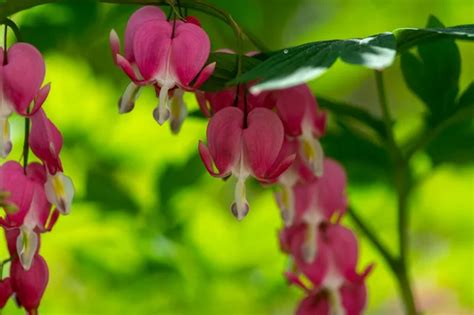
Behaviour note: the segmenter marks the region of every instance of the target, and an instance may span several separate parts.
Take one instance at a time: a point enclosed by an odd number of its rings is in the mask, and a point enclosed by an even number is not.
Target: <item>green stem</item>
[[[399,288],[403,301],[407,315],[417,315],[417,311],[413,294],[411,282],[409,277],[407,256],[409,240],[408,239],[409,224],[408,211],[408,199],[412,185],[411,180],[411,176],[407,158],[405,158],[401,150],[395,140],[393,129],[393,122],[388,105],[384,86],[383,75],[381,71],[375,71],[375,75],[379,99],[387,134],[387,142],[386,147],[391,156],[395,170],[394,177],[398,201],[398,220],[397,229],[399,237],[398,239],[399,255],[395,265],[390,266],[397,280]]]
[[[30,124],[30,120],[29,118],[25,118],[24,132],[24,136],[23,155],[23,166],[25,174],[26,174],[26,170],[28,165],[29,147],[29,142]]]

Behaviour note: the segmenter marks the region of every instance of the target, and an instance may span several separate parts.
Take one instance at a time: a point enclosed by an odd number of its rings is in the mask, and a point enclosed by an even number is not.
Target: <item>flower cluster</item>
[[[292,257],[295,267],[286,275],[291,282],[300,286],[307,292],[307,296],[301,303],[297,311],[299,315],[321,314],[348,315],[360,314],[365,305],[366,295],[364,280],[371,268],[360,274],[356,270],[358,255],[358,246],[354,234],[339,223],[347,207],[345,192],[346,178],[344,170],[337,162],[325,157],[319,140],[325,133],[327,116],[319,107],[307,84],[253,95],[248,92],[253,83],[241,84],[216,92],[199,91],[199,87],[213,72],[215,64],[205,65],[210,51],[210,40],[195,18],[189,17],[182,20],[167,20],[160,8],[147,6],[138,10],[130,17],[125,32],[124,56],[120,55],[120,42],[115,30],[110,33],[110,41],[114,61],[132,80],[119,102],[119,113],[125,113],[131,111],[141,88],[146,85],[154,86],[159,102],[152,115],[160,125],[170,118],[171,131],[178,132],[186,113],[186,107],[182,99],[184,90],[194,92],[202,113],[209,118],[206,143],[200,142],[198,147],[201,158],[207,170],[212,176],[225,179],[231,176],[235,178],[235,195],[230,210],[239,221],[248,214],[250,208],[246,195],[246,181],[252,178],[265,185],[278,184],[280,188],[276,196],[285,225],[280,234],[281,249]],[[224,49],[220,53],[234,54],[231,50]]]
[[[174,19],[169,22],[160,8],[153,6],[145,6],[138,10],[130,17],[125,30],[124,51],[123,55],[120,54],[120,39],[113,29],[110,34],[110,44],[114,60],[117,66],[121,68],[131,80],[119,102],[119,113],[127,113],[132,110],[142,87],[148,85],[153,86],[159,99],[159,103],[153,112],[153,116],[160,125],[170,119],[171,130],[175,133],[179,132],[181,125],[187,114],[187,109],[183,99],[183,91],[194,91],[207,80],[214,70],[215,63],[204,66],[210,54],[210,39],[195,17],[188,17],[183,20]]]
[[[6,214],[0,218],[0,224],[4,230],[10,258],[5,261],[11,261],[9,277],[3,278],[3,274],[0,275],[0,308],[3,308],[10,296],[14,294],[18,304],[26,309],[30,314],[35,314],[48,282],[48,268],[44,258],[39,254],[40,234],[51,231],[60,214],[69,214],[74,190],[71,179],[64,175],[60,155],[63,143],[61,133],[48,118],[42,106],[49,93],[50,84],[41,87],[45,76],[45,63],[39,51],[31,45],[24,43],[16,43],[7,50],[0,49],[0,120],[2,131],[0,142],[0,149],[3,159],[8,156],[12,148],[8,118],[14,113],[26,118],[27,128],[24,151],[24,167],[15,161],[6,161],[0,168],[0,190],[2,194],[1,206]],[[40,162],[26,163],[29,149],[36,155]]]
[[[370,268],[361,274],[357,273],[358,247],[354,234],[339,223],[347,207],[345,192],[346,186],[346,176],[342,167],[332,159],[325,158],[319,139],[324,135],[326,127],[326,114],[320,110],[308,86],[300,86],[253,95],[246,93],[247,86],[242,86],[215,93],[198,93],[197,98],[204,115],[211,116],[207,130],[207,145],[199,143],[199,153],[210,175],[221,177],[236,176],[235,200],[231,208],[234,215],[240,220],[248,213],[249,207],[245,194],[245,179],[252,177],[264,184],[278,183],[281,188],[276,196],[285,225],[280,234],[281,249],[293,257],[294,267],[287,275],[291,282],[300,286],[307,292],[307,296],[301,303],[297,311],[298,315],[323,314],[360,314],[365,306],[366,294],[364,280]]]

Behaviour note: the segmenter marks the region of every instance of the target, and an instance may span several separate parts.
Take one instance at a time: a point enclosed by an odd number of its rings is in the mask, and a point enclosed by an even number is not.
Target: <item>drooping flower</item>
[[[5,217],[2,221],[2,225],[8,229],[6,233],[10,252],[12,256],[17,256],[23,266],[27,271],[31,266],[32,260],[39,247],[39,238],[38,233],[44,232],[49,229],[47,223],[51,213],[51,204],[47,199],[44,187],[46,179],[46,173],[44,168],[41,164],[35,163],[31,163],[28,167],[25,175],[22,166],[16,162],[10,161],[0,167],[0,187],[11,194],[9,202],[13,203],[17,210],[16,212],[12,213],[7,212]],[[13,246],[15,250],[13,254]]]
[[[4,158],[8,155],[12,148],[8,118],[14,112],[24,116],[28,116],[36,111],[41,107],[47,96],[50,88],[49,84],[41,88],[45,75],[45,66],[43,58],[38,50],[32,45],[25,43],[16,43],[10,47],[5,55],[3,48],[0,48],[0,126],[1,130],[0,141],[0,155]]]
[[[337,224],[325,224],[318,230],[318,251],[316,259],[312,263],[307,263],[301,250],[304,229],[293,230],[293,235],[286,235],[292,238],[290,251],[295,259],[297,270],[309,280],[311,284],[310,289],[294,274],[288,272],[287,276],[291,283],[298,285],[308,292],[308,296],[300,303],[296,314],[339,314],[343,315],[347,314],[356,315],[361,314],[366,302],[366,290],[364,282],[366,277],[371,270],[372,266],[367,267],[362,274],[356,272],[358,253],[357,241],[351,231]],[[317,310],[322,313],[313,313]]]
[[[308,87],[306,84],[271,92],[269,97],[272,97],[275,101],[277,112],[282,121],[285,128],[285,132],[288,136],[298,138],[298,146],[301,159],[306,162],[316,176],[321,176],[323,173],[323,166],[324,154],[320,143],[318,139],[325,133],[326,125],[326,117],[325,113],[320,111],[315,98]]]
[[[345,213],[347,207],[346,188],[346,176],[344,170],[336,161],[326,158],[323,163],[325,172],[321,177],[313,179],[309,181],[300,181],[290,186],[283,185],[283,189],[277,196],[284,221],[287,226],[295,223],[304,222],[313,228],[318,226],[322,221],[330,221],[334,214],[340,216]],[[281,177],[285,177],[284,173]]]
[[[205,31],[192,20],[188,21],[167,21],[154,18],[140,24],[133,36],[133,55],[137,71],[129,60],[117,54],[116,62],[132,80],[137,85],[155,85],[159,91],[159,104],[154,111],[154,117],[161,126],[170,116],[169,91],[178,88],[184,90],[192,90],[200,86],[213,72],[216,63],[204,66],[208,58],[210,50],[210,41]]]
[[[43,161],[46,166],[48,171],[44,185],[47,199],[63,214],[69,214],[71,205],[74,194],[74,188],[71,179],[64,174],[61,161],[59,156],[63,143],[62,135],[55,125],[48,119],[43,109],[39,109],[31,118],[32,125],[29,140],[30,147],[34,154]]]
[[[123,58],[127,60],[135,71],[135,75],[139,78],[140,74],[136,68],[134,52],[134,40],[137,30],[146,22],[155,20],[160,21],[166,21],[166,16],[160,8],[156,6],[144,6],[133,13],[129,19],[125,31],[124,54]],[[119,113],[129,113],[134,107],[135,102],[139,95],[141,87],[132,81],[127,87],[123,95],[119,101]],[[120,40],[115,30],[111,30],[109,39],[113,57],[115,63],[118,64],[117,59],[120,54]]]
[[[256,108],[249,112],[247,118],[241,109],[234,107],[228,107],[216,113],[210,121],[207,130],[208,147],[200,141],[199,150],[202,159],[209,173],[214,176],[219,177],[235,176],[237,180],[235,191],[235,200],[231,208],[234,215],[240,220],[248,213],[249,207],[246,199],[245,182],[250,175],[261,182],[274,182],[282,172],[286,170],[294,160],[294,155],[286,156],[279,156],[282,148],[284,135],[283,127],[277,115],[269,109],[263,108]]]
[[[334,291],[323,289],[312,292],[305,298],[300,303],[296,311],[296,315],[361,315],[366,304],[367,296],[366,287],[363,281],[359,281],[355,283],[345,282],[338,290]]]
[[[37,254],[35,255],[30,270],[25,270],[18,259],[13,258],[11,265],[10,274],[11,282],[13,290],[20,305],[26,309],[29,313],[34,314],[37,309],[38,308],[47,285],[49,278],[49,273],[47,264],[43,257]]]

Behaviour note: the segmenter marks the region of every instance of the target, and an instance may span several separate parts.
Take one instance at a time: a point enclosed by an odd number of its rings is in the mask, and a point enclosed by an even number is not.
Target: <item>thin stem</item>
[[[408,164],[408,160],[404,157],[402,152],[395,140],[393,129],[392,119],[387,101],[384,84],[382,71],[375,71],[375,76],[380,103],[387,134],[386,148],[390,155],[395,168],[394,179],[398,200],[398,220],[397,229],[399,237],[399,256],[392,270],[397,280],[404,304],[407,315],[416,315],[417,313],[413,293],[412,286],[409,278],[407,257],[409,240],[408,239],[409,224],[408,211],[408,199],[412,185],[410,170]]]
[[[15,22],[8,18],[4,18],[0,20],[0,25],[2,25],[2,24],[10,28],[13,32],[17,40],[17,41],[21,42],[22,41],[22,37],[19,29]],[[6,41],[5,43],[5,48],[6,46]]]
[[[29,147],[29,142],[30,124],[30,120],[29,118],[25,118],[25,122],[24,131],[25,129],[24,136],[23,155],[23,166],[25,174],[26,174],[26,170],[28,165]]]
[[[4,45],[3,50],[4,48],[3,55],[4,53],[3,60],[3,65],[6,65],[8,61],[7,46],[7,41],[8,27],[5,23],[4,28]]]

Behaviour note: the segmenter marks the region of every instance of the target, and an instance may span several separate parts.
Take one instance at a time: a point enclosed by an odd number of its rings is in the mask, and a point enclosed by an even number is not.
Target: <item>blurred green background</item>
[[[228,210],[233,196],[233,183],[214,179],[206,173],[197,154],[197,142],[205,137],[205,122],[194,118],[187,119],[179,136],[172,136],[167,125],[160,128],[150,115],[157,101],[151,88],[145,90],[132,113],[121,116],[117,113],[117,101],[129,80],[113,64],[108,44],[108,33],[113,27],[122,35],[128,17],[138,6],[98,4],[93,1],[70,1],[65,3],[45,5],[14,15],[25,40],[37,46],[46,57],[47,79],[53,86],[44,109],[64,134],[65,144],[62,155],[66,173],[73,178],[77,192],[71,215],[60,219],[53,232],[43,236],[41,252],[50,266],[50,282],[40,309],[42,314],[236,314],[291,314],[303,295],[297,288],[288,287],[282,275],[289,262],[278,249],[277,235],[281,220],[271,190],[252,184],[249,193],[251,212],[243,222],[237,222]],[[410,203],[412,222],[410,259],[417,298],[426,314],[470,314],[474,311],[473,218],[473,126],[470,122],[453,127],[426,151],[415,155],[412,167],[422,183],[416,187]],[[423,27],[429,15],[434,14],[447,26],[473,23],[474,3],[469,0],[349,0],[211,0],[213,4],[227,10],[243,25],[272,49],[323,39],[362,37],[401,27]],[[348,190],[351,203],[393,250],[396,245],[395,196],[388,182],[387,157],[381,149],[331,124],[324,145],[329,155],[335,155],[348,169],[350,184]],[[327,74],[309,84],[317,95],[361,104],[375,115],[379,115],[372,71],[338,62]],[[402,314],[394,280],[378,255],[361,234],[361,266],[374,261],[377,266],[368,279],[369,297],[367,314]],[[420,129],[424,107],[405,85],[397,63],[385,72],[389,101],[397,118],[396,135],[402,141]],[[235,46],[231,30],[220,21],[196,13],[212,40],[213,49]],[[465,88],[474,77],[474,44],[458,42],[462,58],[461,89]],[[23,138],[22,121],[15,117],[13,124],[14,158],[20,158]],[[11,300],[3,314],[22,314]],[[191,109],[197,108],[192,94],[185,97]],[[8,257],[2,245],[0,257]]]

